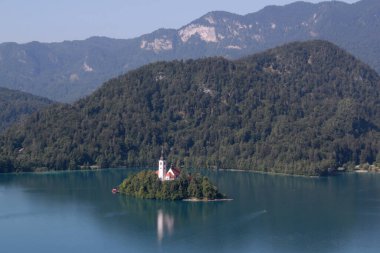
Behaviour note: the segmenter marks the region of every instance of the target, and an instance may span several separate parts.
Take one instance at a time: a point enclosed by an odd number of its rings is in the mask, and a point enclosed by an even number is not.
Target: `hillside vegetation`
[[[231,61],[221,58],[210,58],[198,60],[163,62],[148,65],[109,81],[92,95],[71,105],[57,105],[33,115],[23,124],[10,130],[0,138],[0,167],[2,171],[29,171],[40,167],[61,170],[96,164],[102,167],[131,166],[154,166],[163,144],[170,161],[189,167],[228,168],[307,175],[322,175],[327,169],[380,160],[380,79],[376,72],[333,44],[322,41],[293,43],[236,61]]]
[[[26,93],[18,91],[11,90],[4,88],[0,88],[0,132],[4,131],[8,127],[14,123],[18,121],[23,117],[43,108],[53,103],[49,99],[39,97]]]

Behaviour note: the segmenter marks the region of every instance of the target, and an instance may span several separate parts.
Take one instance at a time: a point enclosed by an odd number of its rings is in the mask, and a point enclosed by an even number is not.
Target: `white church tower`
[[[162,181],[166,180],[165,179],[165,178],[167,171],[167,164],[165,160],[164,161],[163,149],[162,147],[161,156],[159,162],[158,174],[158,178]]]

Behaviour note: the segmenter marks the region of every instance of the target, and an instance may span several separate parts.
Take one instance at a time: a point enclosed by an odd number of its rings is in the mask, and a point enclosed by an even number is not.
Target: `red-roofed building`
[[[181,172],[180,173],[180,169],[172,167],[171,167],[168,172],[167,172],[165,176],[165,180],[174,180],[178,178]]]
[[[162,149],[161,153],[161,157],[160,157],[158,169],[156,172],[156,173],[161,181],[172,180],[174,180],[178,178],[181,172],[180,169],[176,168],[175,169],[172,165],[171,167],[167,172],[166,167],[167,164],[164,158],[163,149]]]

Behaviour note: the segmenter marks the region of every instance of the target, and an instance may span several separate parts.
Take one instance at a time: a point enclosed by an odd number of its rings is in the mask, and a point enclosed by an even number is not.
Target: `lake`
[[[55,252],[108,252],[258,252],[343,252],[379,252],[380,244],[380,174],[351,174],[327,178],[308,178],[268,175],[245,172],[205,172],[221,191],[235,200],[228,202],[217,202],[201,203],[142,200],[111,194],[111,188],[120,183],[132,171],[125,169],[112,170],[34,174],[22,174],[0,175],[0,232],[1,252]]]

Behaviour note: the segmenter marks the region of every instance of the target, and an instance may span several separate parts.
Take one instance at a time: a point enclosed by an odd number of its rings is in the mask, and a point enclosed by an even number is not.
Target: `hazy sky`
[[[284,5],[295,1],[293,0],[0,0],[0,42],[14,42],[23,43],[33,41],[40,41],[47,42],[68,40],[83,39],[96,35],[117,38],[130,38],[154,31],[159,28],[178,28],[203,15],[210,11],[217,10],[222,10],[240,14],[245,14],[255,12],[268,5]],[[352,3],[359,0],[344,0],[344,2]],[[322,2],[318,0],[310,0],[307,2]]]

